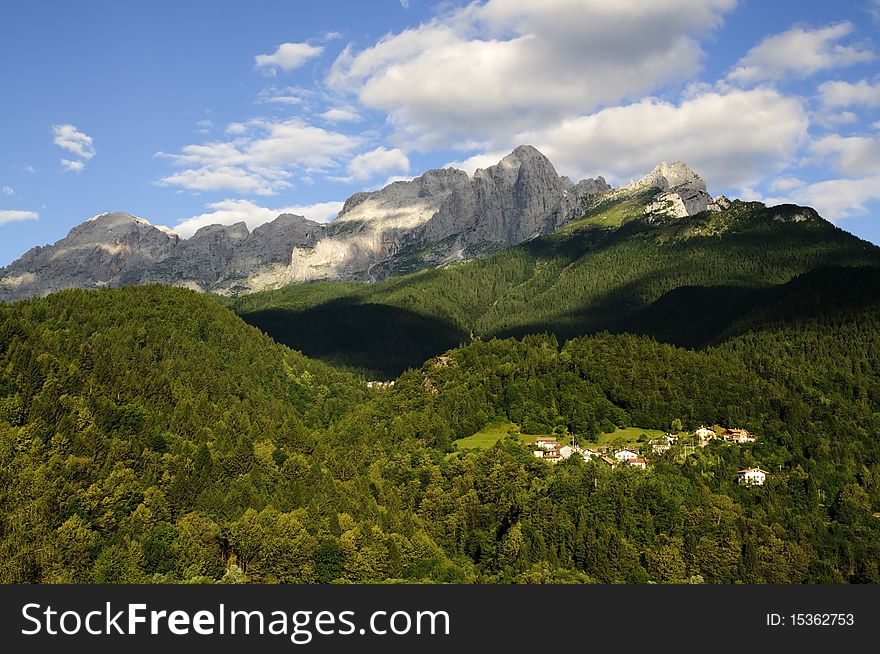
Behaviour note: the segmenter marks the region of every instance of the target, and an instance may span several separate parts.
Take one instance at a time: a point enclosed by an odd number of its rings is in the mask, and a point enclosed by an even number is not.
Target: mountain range
[[[0,272],[0,300],[11,301],[71,288],[94,288],[159,283],[226,295],[233,295],[278,287],[295,282],[332,279],[378,281],[395,274],[477,258],[558,230],[606,199],[651,189],[646,214],[679,218],[719,207],[710,197],[703,180],[681,162],[657,165],[647,176],[615,191],[601,177],[574,182],[558,174],[549,160],[532,146],[520,146],[494,166],[477,170],[472,177],[457,169],[431,170],[410,181],[395,182],[377,191],[358,193],[348,199],[336,219],[325,225],[294,214],[284,214],[250,232],[244,222],[202,227],[188,240],[138,217],[120,212],[100,214],[73,228],[67,236],[53,245],[34,248]]]
[[[56,245],[34,249],[2,272],[3,299],[45,296],[0,307],[0,583],[704,583],[880,583],[880,249],[827,222],[812,208],[710,197],[702,179],[682,163],[661,164],[643,178],[613,190],[601,179],[570,183],[533,148],[524,147],[474,177],[450,169],[349,198],[338,218],[326,226],[287,214],[250,232],[242,225],[206,227],[188,240],[127,214],[102,214],[78,226]],[[593,456],[551,463],[532,454],[540,435],[610,453],[622,446],[645,451],[647,471]],[[699,443],[692,436],[700,426],[745,428],[757,437],[749,444]],[[738,471],[755,468],[767,472],[762,487],[738,484]],[[659,437],[672,429],[679,443],[664,451]]]

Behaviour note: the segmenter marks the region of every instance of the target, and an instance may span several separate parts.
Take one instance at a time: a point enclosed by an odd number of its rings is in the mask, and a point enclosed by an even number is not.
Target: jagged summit
[[[654,187],[664,191],[646,206],[645,213],[649,215],[679,218],[694,215],[706,210],[712,201],[704,180],[683,162],[677,161],[671,164],[664,161],[654,167],[646,176],[628,183],[627,188],[631,190]]]
[[[706,183],[697,173],[692,170],[682,161],[677,161],[671,164],[664,161],[656,166],[646,175],[640,179],[632,181],[628,184],[628,188],[649,187],[653,186],[665,191],[678,186],[686,185],[707,191]]]
[[[454,168],[430,170],[412,180],[395,182],[375,191],[352,194],[334,221],[324,225],[293,214],[283,214],[251,231],[243,220],[232,224],[203,226],[186,240],[168,228],[154,226],[144,219],[121,211],[100,214],[71,229],[67,237],[50,246],[35,248],[0,272],[0,300],[14,300],[73,287],[89,288],[158,282],[228,295],[277,287],[294,282],[327,279],[379,280],[393,274],[474,259],[559,229],[587,212],[612,190],[603,177],[577,181],[559,175],[550,160],[533,145],[521,145],[497,162],[470,175]],[[655,189],[645,210],[649,217],[691,216],[707,209],[723,210],[726,199],[712,204],[704,180],[681,161],[660,164],[644,177],[634,181],[616,193]]]

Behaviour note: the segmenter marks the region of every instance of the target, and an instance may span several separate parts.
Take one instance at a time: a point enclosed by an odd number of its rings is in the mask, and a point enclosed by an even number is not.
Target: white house
[[[630,449],[625,448],[615,452],[614,456],[619,462],[624,462],[639,458],[639,453],[635,451]]]
[[[672,445],[668,438],[665,437],[661,439],[655,439],[651,440],[648,444],[652,452],[656,454],[663,454],[671,449]]]
[[[643,470],[647,470],[648,463],[647,459],[639,457],[627,460],[625,463],[629,466],[638,468]]]
[[[756,440],[754,436],[746,429],[733,428],[725,430],[724,439],[741,444],[755,442]]]
[[[700,444],[708,443],[708,441],[713,440],[718,436],[715,431],[704,426],[695,431],[694,435],[699,438]]]
[[[533,450],[533,455],[537,458],[543,458],[545,453],[544,450],[535,450],[534,452]]]
[[[561,459],[558,447],[553,449],[547,450],[544,454],[543,459],[552,463],[558,463]]]
[[[588,462],[595,457],[601,457],[600,453],[586,448],[582,448],[580,453],[584,460]]]
[[[536,446],[544,450],[550,450],[556,448],[557,444],[557,440],[556,437],[541,436],[536,439]]]
[[[739,470],[737,473],[738,483],[751,486],[755,485],[759,486],[764,485],[766,478],[767,472],[759,468],[749,468],[747,469]]]
[[[575,450],[569,445],[565,445],[558,448],[559,455],[563,459],[567,459],[572,456]]]

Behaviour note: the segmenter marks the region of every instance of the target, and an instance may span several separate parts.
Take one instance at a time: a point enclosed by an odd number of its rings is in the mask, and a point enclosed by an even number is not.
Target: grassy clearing
[[[663,430],[648,429],[637,427],[630,427],[626,428],[617,428],[614,432],[599,434],[598,445],[607,445],[619,440],[629,444],[638,444],[642,435],[646,435],[647,439],[658,438],[664,434]]]
[[[534,444],[539,435],[525,434],[521,434],[519,425],[506,421],[497,421],[488,424],[482,429],[471,436],[454,441],[453,445],[458,449],[488,449],[495,445],[498,441],[503,439],[510,435],[516,436],[519,440],[525,444]],[[562,443],[567,439],[561,439]]]
[[[571,223],[561,230],[562,233],[568,233],[587,226],[597,226],[607,228],[617,228],[627,221],[644,216],[644,207],[656,194],[656,188],[645,191],[619,193],[593,207],[581,218]]]

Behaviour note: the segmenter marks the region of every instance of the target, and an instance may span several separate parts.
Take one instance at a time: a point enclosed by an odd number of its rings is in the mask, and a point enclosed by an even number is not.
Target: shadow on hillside
[[[880,303],[880,267],[854,267],[823,266],[796,277],[787,283],[765,287],[730,286],[681,286],[670,291],[646,306],[621,306],[613,295],[591,312],[569,312],[552,324],[528,324],[497,335],[519,337],[529,333],[546,332],[555,334],[560,341],[601,331],[646,335],[666,343],[689,348],[700,348],[715,344],[744,333],[817,318],[827,315],[847,313]]]
[[[424,361],[466,341],[469,336],[451,323],[398,308],[379,304],[360,304],[351,299],[341,298],[304,310],[295,310],[276,308],[240,314],[242,319],[263,331],[278,342],[335,366],[359,371],[376,378],[392,379],[408,368],[421,366]]]

